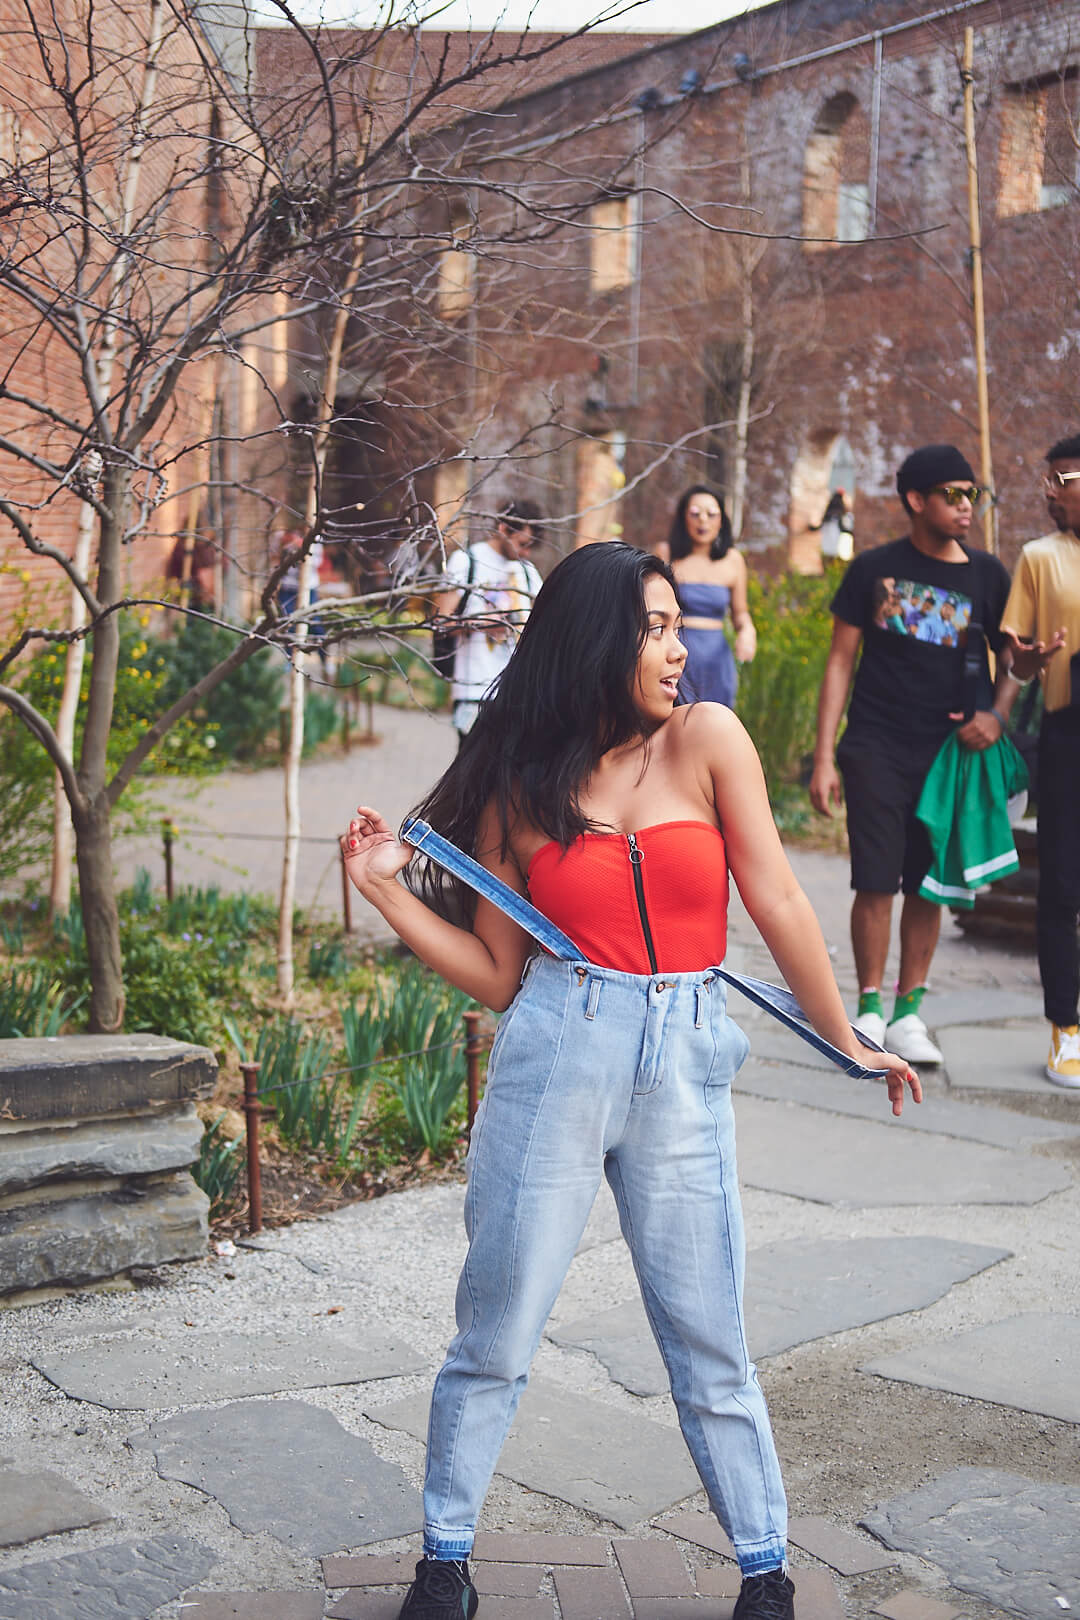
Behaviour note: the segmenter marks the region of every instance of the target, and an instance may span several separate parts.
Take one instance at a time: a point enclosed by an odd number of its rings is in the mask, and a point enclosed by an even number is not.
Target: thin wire
[[[377,1067],[386,1066],[403,1060],[453,1048],[468,1047],[468,1038],[459,1037],[453,1040],[409,1052],[390,1054],[360,1065],[352,1065],[319,1074],[266,1087],[257,1087],[259,1097],[301,1085],[313,1084],[320,1081]]]
[[[183,830],[177,829],[173,835],[173,843],[181,843],[184,839],[199,838],[215,838],[248,841],[269,841],[279,844],[285,840],[285,833],[276,834],[252,833],[237,834],[217,831]],[[339,838],[302,835],[298,841],[306,843],[339,845]],[[144,833],[134,832],[129,836],[145,836]]]

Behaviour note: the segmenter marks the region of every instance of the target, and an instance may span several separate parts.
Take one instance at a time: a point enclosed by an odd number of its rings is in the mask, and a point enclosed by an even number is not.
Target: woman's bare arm
[[[529,936],[491,903],[480,898],[472,931],[460,928],[440,917],[399,881],[399,876],[416,852],[400,842],[383,817],[370,807],[360,806],[341,841],[346,869],[351,881],[416,955],[448,982],[498,1013],[506,1009],[516,992],[525,962],[533,947]],[[521,893],[525,887],[514,861],[502,859],[491,815],[481,829],[479,860],[488,870]]]
[[[735,657],[740,662],[751,662],[755,656],[757,644],[756,628],[748,607],[748,572],[746,563],[741,553],[734,550],[728,553],[733,565],[733,577],[731,587],[731,601],[732,621],[736,632],[735,647]]]
[[[752,742],[733,713],[714,705],[696,705],[693,744],[703,749],[732,874],[750,916],[813,1027],[834,1046],[868,1066],[888,1069],[888,1089],[894,1115],[902,1112],[905,1082],[915,1101],[921,1101],[921,1086],[906,1061],[890,1054],[878,1054],[862,1046],[851,1029],[816,915],[790,866],[771,815],[763,772]]]

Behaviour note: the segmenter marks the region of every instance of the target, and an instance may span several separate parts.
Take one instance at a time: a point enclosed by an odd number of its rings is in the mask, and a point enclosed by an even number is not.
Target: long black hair
[[[644,596],[646,581],[655,574],[675,587],[670,568],[657,557],[622,542],[600,542],[571,553],[556,566],[541,589],[507,666],[484,701],[457,757],[414,812],[465,852],[475,856],[479,822],[489,803],[496,808],[505,857],[511,823],[520,816],[565,848],[594,826],[579,805],[579,793],[604,753],[644,733],[632,696],[633,677],[649,625]],[[412,861],[406,873],[409,885],[440,913],[460,922],[470,922],[476,905],[471,891],[430,862]]]
[[[732,528],[723,499],[719,492],[706,484],[698,484],[687,489],[680,498],[673,517],[668,539],[670,557],[673,562],[691,554],[692,546],[686,526],[686,514],[690,501],[695,495],[706,494],[714,498],[719,505],[721,517],[720,530],[710,549],[710,559],[718,560],[725,556],[733,542]]]

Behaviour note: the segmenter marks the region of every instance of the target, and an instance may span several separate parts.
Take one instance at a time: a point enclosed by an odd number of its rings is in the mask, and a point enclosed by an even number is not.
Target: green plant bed
[[[757,653],[752,663],[741,666],[736,709],[760,755],[774,809],[783,804],[785,791],[798,783],[804,756],[814,748],[818,698],[832,633],[832,618],[828,607],[844,569],[842,564],[830,564],[823,576],[785,575],[763,582],[750,575],[749,604],[757,630]]]
[[[370,1196],[419,1176],[450,1172],[461,1158],[466,1109],[463,1011],[472,1004],[412,958],[391,950],[380,954],[299,915],[295,959],[311,971],[298,973],[294,1012],[282,1013],[275,988],[276,907],[265,897],[223,893],[216,887],[181,889],[170,904],[153,887],[148,873],[140,871],[134,884],[118,896],[127,1001],[125,1028],[163,1034],[214,1048],[222,1067],[215,1105],[239,1104],[239,1059],[259,1063],[258,1090],[266,1112],[264,1155],[271,1184],[294,1189],[277,1213],[325,1208],[349,1196]],[[76,1031],[84,1020],[88,960],[78,898],[50,929],[40,902],[3,906],[3,939],[21,952],[0,974],[0,1034],[51,1034]],[[242,1220],[244,1153],[218,1127],[205,1131],[195,1177],[211,1197],[215,1220]]]

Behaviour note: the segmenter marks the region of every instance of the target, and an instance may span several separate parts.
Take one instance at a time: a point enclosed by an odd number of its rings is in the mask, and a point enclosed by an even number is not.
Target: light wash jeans
[[[726,1014],[726,989],[716,969],[646,977],[540,955],[530,960],[518,995],[498,1026],[470,1149],[465,1216],[470,1245],[457,1290],[457,1332],[434,1385],[425,1486],[425,1554],[460,1559],[470,1552],[476,1521],[542,1332],[588,1218],[603,1172],[612,1187],[649,1319],[666,1364],[683,1433],[717,1518],[731,1537],[744,1575],[781,1565],[785,1559],[786,1503],[766,1407],[745,1343],[743,1314],[744,1236],[736,1169],[731,1083],[748,1050],[747,1038]]]

